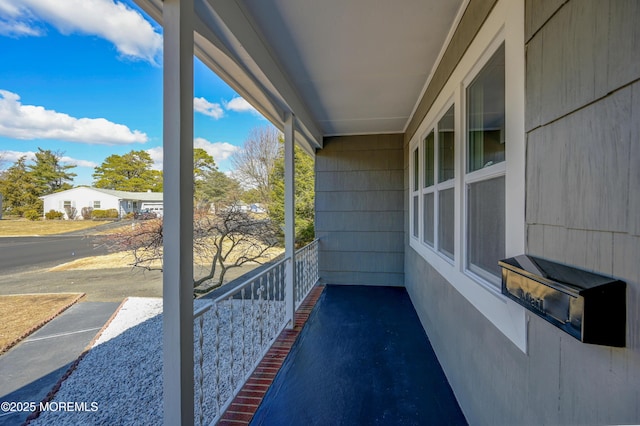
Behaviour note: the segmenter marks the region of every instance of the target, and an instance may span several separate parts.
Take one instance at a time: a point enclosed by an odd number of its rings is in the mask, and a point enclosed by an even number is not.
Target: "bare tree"
[[[235,171],[235,177],[247,188],[255,188],[258,192],[262,203],[268,204],[270,199],[270,192],[271,188],[270,181],[274,165],[278,156],[280,144],[281,134],[274,126],[265,126],[253,128],[244,144],[243,149],[237,153],[232,157],[232,161]]]
[[[252,214],[236,208],[229,208],[216,214],[198,215],[194,218],[194,262],[200,265],[205,265],[204,275],[193,280],[194,295],[212,290],[223,285],[225,276],[229,269],[241,266],[249,262],[261,263],[270,259],[269,251],[278,244],[278,233],[276,228],[269,220],[256,218]],[[162,270],[163,228],[162,219],[153,219],[110,236],[110,248],[115,251],[129,251],[134,256],[133,267],[149,270]],[[215,279],[214,284],[199,288]]]

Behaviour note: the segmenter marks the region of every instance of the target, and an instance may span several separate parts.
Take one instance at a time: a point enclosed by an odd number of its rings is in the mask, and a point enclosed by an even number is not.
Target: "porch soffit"
[[[292,112],[296,115],[298,139],[309,151],[320,147],[324,136],[363,134],[404,133],[451,31],[469,0],[401,0],[397,1],[369,0],[195,0],[196,24],[196,54],[208,66],[278,127],[282,130],[286,113]],[[135,0],[161,24],[161,0]]]

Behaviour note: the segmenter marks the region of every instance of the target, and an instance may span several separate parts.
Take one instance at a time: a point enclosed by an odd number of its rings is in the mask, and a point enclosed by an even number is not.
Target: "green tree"
[[[44,150],[38,147],[38,151],[35,155],[35,163],[27,167],[36,187],[36,191],[38,196],[46,195],[73,188],[71,183],[76,174],[69,171],[77,166],[62,164],[61,160],[63,153],[58,151]]]
[[[203,204],[213,204],[215,211],[219,211],[223,208],[232,204],[241,197],[242,192],[239,182],[216,169],[215,169],[207,172],[199,183],[200,199]]]
[[[213,157],[201,148],[194,148],[194,164],[193,168],[194,178],[194,198],[198,209],[203,209],[208,202],[207,196],[204,191],[204,188],[206,184],[206,180],[209,174],[217,170],[217,168]]]
[[[315,185],[314,160],[296,145],[294,153],[295,157],[295,214],[296,244],[302,246],[310,242],[315,238],[314,223]],[[270,218],[281,227],[284,226],[284,147],[281,146],[280,153],[274,165],[271,176],[271,200],[268,207]]]
[[[196,181],[200,179],[204,176],[209,172],[217,169],[214,158],[203,149],[201,148],[194,148],[194,178]]]
[[[109,189],[126,191],[141,192],[149,190],[156,192],[162,192],[162,172],[151,169],[154,163],[150,155],[145,151],[141,150],[137,151],[133,150],[125,155],[112,155],[106,158],[100,166],[96,167],[93,175],[95,187]]]
[[[37,184],[26,164],[26,156],[22,156],[11,166],[3,172],[0,178],[0,192],[3,196],[3,208],[7,213],[16,215],[23,216],[26,211],[35,210],[42,215],[43,205],[42,201],[39,197]]]

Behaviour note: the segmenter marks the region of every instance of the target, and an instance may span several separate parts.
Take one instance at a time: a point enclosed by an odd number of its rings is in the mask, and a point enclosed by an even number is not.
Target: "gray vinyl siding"
[[[526,253],[617,277],[627,282],[627,348],[616,348],[584,344],[534,315],[528,315],[528,353],[523,353],[506,338],[419,255],[408,244],[409,234],[408,207],[409,147],[405,144],[405,283],[417,312],[469,423],[478,425],[519,424],[640,424],[640,243],[640,25],[640,2],[633,0],[526,0],[526,73]]]
[[[320,240],[320,276],[323,282],[331,284],[355,284],[400,286],[404,285],[403,202],[403,135],[368,135],[364,136],[332,137],[324,140],[324,148],[316,154],[316,233]]]

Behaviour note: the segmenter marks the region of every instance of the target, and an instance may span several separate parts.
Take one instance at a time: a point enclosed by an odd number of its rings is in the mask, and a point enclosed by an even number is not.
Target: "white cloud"
[[[0,35],[11,36],[9,37],[30,36],[37,36],[41,35],[41,31],[37,28],[29,25],[23,22],[13,21],[4,21],[0,20]]]
[[[26,156],[27,161],[33,161],[35,158],[35,153],[31,151],[22,152],[18,151],[13,151],[0,151],[0,153],[2,160],[8,163],[15,163],[20,157]]]
[[[212,156],[217,163],[218,163],[227,159],[236,152],[240,150],[240,148],[227,142],[215,142],[213,143],[203,138],[194,138],[194,148],[200,148],[205,150],[208,154]]]
[[[146,134],[136,130],[131,131],[127,126],[111,122],[103,118],[77,118],[45,108],[41,106],[22,105],[19,95],[5,90],[0,90],[0,136],[25,140],[40,139],[52,139],[90,144],[114,145],[146,142],[148,138]]]
[[[0,157],[9,164],[5,165],[8,167],[12,164],[10,163],[15,163],[20,157],[26,156],[27,162],[31,162],[35,160],[35,153],[32,151],[27,151],[23,152],[19,151],[13,151],[0,151]],[[94,168],[98,165],[92,161],[77,159],[67,156],[61,156],[60,159],[61,163],[69,165],[74,165],[78,167]]]
[[[194,98],[194,109],[195,111],[211,117],[217,120],[224,116],[224,112],[220,104],[216,103],[212,103],[202,97],[198,98]]]
[[[156,147],[148,149],[146,151],[150,156],[154,162],[152,168],[156,170],[162,170],[163,164],[163,150],[162,146],[158,146],[160,147]]]
[[[219,165],[221,161],[228,159],[231,155],[240,150],[240,148],[227,142],[211,142],[203,138],[194,138],[194,148],[199,148],[204,149],[207,153],[213,157],[217,165]],[[146,152],[150,155],[154,162],[153,169],[162,170],[163,164],[163,149],[161,146],[148,149]]]
[[[65,164],[74,165],[78,167],[90,168],[94,168],[98,166],[98,164],[92,161],[77,159],[70,157],[66,156],[62,156],[60,160]]]
[[[256,114],[260,113],[242,97],[236,97],[228,101],[224,105],[227,110],[238,112],[251,112]]]
[[[124,57],[135,59],[142,59],[154,64],[158,64],[156,59],[162,48],[162,35],[156,32],[152,25],[138,12],[118,1],[106,0],[23,0],[21,5],[17,6],[9,0],[0,0],[0,12],[9,18],[0,22],[0,32],[4,28],[5,34],[9,31],[14,35],[37,35],[40,31],[35,27],[34,20],[38,19],[48,22],[64,34],[77,33],[96,36],[103,38],[114,44],[118,52]]]

